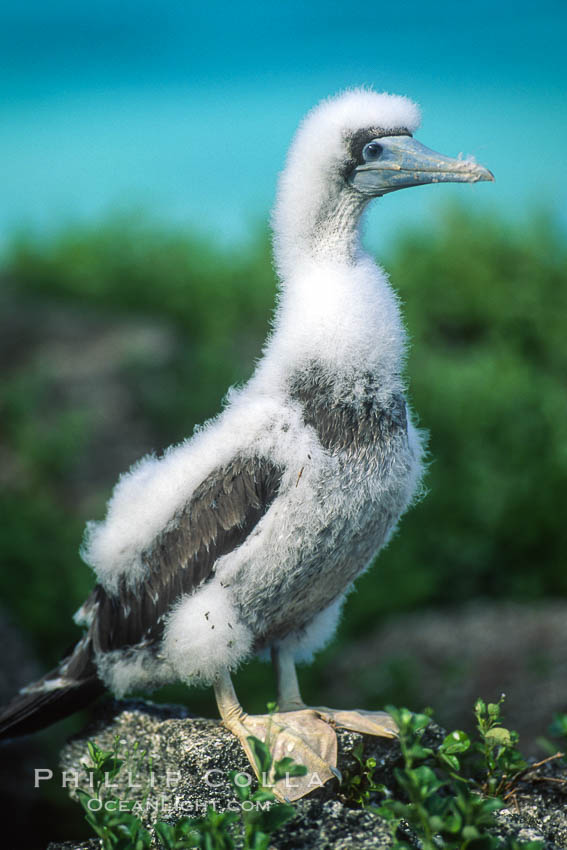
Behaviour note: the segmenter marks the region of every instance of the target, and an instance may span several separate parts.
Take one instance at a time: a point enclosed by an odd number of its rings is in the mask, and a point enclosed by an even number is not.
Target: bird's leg
[[[293,654],[278,647],[273,647],[271,651],[272,662],[275,669],[277,681],[278,704],[278,708],[283,711],[292,711],[306,708],[300,692],[295,663]]]
[[[348,710],[342,710],[334,709],[323,706],[312,707],[323,720],[335,726],[341,727],[364,734],[390,738],[397,738],[398,728],[388,713],[380,711],[368,711],[360,709]],[[272,650],[272,658],[276,673],[278,685],[278,705],[281,711],[290,712],[309,708],[303,701],[300,693],[294,659],[292,653],[275,646]]]
[[[249,715],[244,712],[235,693],[230,675],[227,670],[217,678],[214,687],[219,712],[224,726],[237,736],[261,784],[270,786],[279,799],[294,800],[304,796],[336,776],[337,748],[336,735],[327,723],[321,720],[317,712],[307,709],[263,715]],[[272,770],[268,771],[268,775],[263,775],[257,762],[249,739],[252,735],[268,745],[273,765],[287,756],[307,768],[307,775],[299,777],[287,777],[272,785]]]

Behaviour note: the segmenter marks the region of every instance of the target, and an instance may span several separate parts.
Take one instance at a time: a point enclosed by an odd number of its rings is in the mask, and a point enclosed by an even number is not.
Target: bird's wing
[[[142,556],[147,569],[146,578],[133,588],[123,582],[117,595],[110,594],[100,585],[96,586],[83,607],[82,613],[91,623],[90,631],[94,650],[103,652],[139,644],[152,645],[162,635],[165,618],[173,603],[181,596],[190,592],[213,574],[217,559],[237,548],[247,537],[266,512],[277,495],[282,477],[282,470],[267,459],[257,458],[236,458],[225,466],[212,472],[193,493],[190,499]]]

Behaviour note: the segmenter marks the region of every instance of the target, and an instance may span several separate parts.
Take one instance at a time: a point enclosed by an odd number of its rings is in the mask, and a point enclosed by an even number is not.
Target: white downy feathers
[[[273,219],[275,256],[282,284],[273,330],[253,377],[243,388],[229,392],[223,412],[179,446],[169,449],[162,458],[146,457],[121,478],[111,498],[104,522],[89,524],[82,553],[109,594],[116,592],[122,579],[132,586],[145,578],[141,554],[172,521],[204,479],[236,455],[267,458],[284,470],[279,494],[246,543],[217,561],[214,577],[175,605],[167,620],[158,662],[141,648],[137,656],[119,651],[99,660],[99,672],[116,693],[175,678],[209,683],[222,668],[232,669],[251,653],[255,638],[269,631],[270,617],[292,597],[298,580],[298,551],[310,553],[328,524],[333,522],[339,542],[346,521],[354,539],[362,538],[377,504],[392,512],[391,523],[373,549],[359,541],[352,552],[363,560],[358,573],[390,536],[397,520],[418,490],[421,473],[421,438],[409,419],[405,454],[393,454],[386,473],[378,474],[378,466],[350,468],[322,446],[314,429],[305,424],[300,406],[289,394],[290,378],[315,364],[334,384],[337,398],[354,401],[362,390],[363,376],[375,377],[379,403],[386,404],[393,394],[403,392],[405,337],[397,300],[383,271],[358,247],[358,222],[363,206],[342,197],[335,171],[345,158],[345,137],[361,128],[406,129],[412,132],[419,124],[418,106],[404,98],[357,89],[320,104],[303,122],[292,145],[281,180]],[[284,638],[300,658],[308,658],[330,638],[336,628],[342,600],[355,575],[341,581],[342,560],[333,561],[331,533],[328,562],[334,571],[326,603],[320,590],[313,593],[313,617]],[[269,599],[271,586],[280,588],[281,599]]]
[[[209,685],[221,669],[233,670],[250,652],[253,640],[252,632],[239,621],[239,615],[232,605],[226,590],[218,581],[212,580],[192,595],[183,597],[169,616],[164,636],[163,652],[184,680],[192,680]]]
[[[322,211],[334,207],[342,187],[336,180],[340,165],[345,158],[344,138],[360,129],[379,128],[386,131],[404,128],[413,133],[418,128],[421,117],[419,107],[407,98],[358,88],[328,99],[316,106],[303,120],[292,142],[281,177],[272,218],[274,233],[274,254],[280,274],[284,277],[293,272],[307,258],[313,256],[313,247],[317,245],[321,237],[326,238],[333,250],[333,233],[316,233]],[[342,258],[334,252],[334,259]]]

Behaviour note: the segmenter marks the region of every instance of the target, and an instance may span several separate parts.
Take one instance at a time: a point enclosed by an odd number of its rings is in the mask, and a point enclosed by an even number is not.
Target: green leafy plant
[[[151,837],[138,818],[129,811],[133,804],[108,797],[102,792],[118,775],[124,763],[123,759],[119,758],[119,737],[115,736],[112,750],[105,750],[99,747],[95,741],[88,741],[87,745],[91,763],[87,770],[89,777],[89,793],[83,789],[76,790],[78,798],[85,811],[85,818],[95,833],[101,838],[103,850],[148,850],[151,846]]]
[[[374,775],[377,763],[375,759],[371,757],[364,759],[363,744],[359,743],[352,752],[357,766],[353,769],[344,771],[341,784],[341,790],[347,802],[365,808],[376,793],[385,792],[385,785],[375,782]]]
[[[563,741],[563,749],[567,744],[567,713],[555,713],[553,717],[552,721],[548,728],[548,733],[552,739],[558,739]],[[548,754],[549,758],[554,758],[565,759],[565,752],[558,753],[556,743],[545,736],[539,736],[536,740],[539,747]]]
[[[440,846],[451,849],[477,848],[479,840],[490,841],[486,828],[492,825],[492,813],[503,806],[500,802],[471,794],[467,781],[457,773],[461,768],[460,758],[470,747],[468,736],[461,732],[453,732],[444,739],[437,754],[423,742],[423,735],[431,720],[427,714],[415,714],[404,708],[399,709],[389,706],[388,710],[398,726],[403,767],[395,769],[395,779],[407,800],[389,796],[375,811],[391,823],[395,849],[409,846],[395,837],[401,822],[405,821],[417,834],[425,850],[435,850]]]
[[[492,729],[501,729],[500,704],[489,709],[480,699],[475,707],[480,741],[473,745],[467,734],[458,730],[447,735],[436,750],[424,743],[423,737],[431,719],[428,714],[415,714],[404,708],[400,709],[391,706],[387,709],[398,725],[403,766],[393,772],[402,795],[388,794],[379,807],[369,808],[390,822],[395,850],[409,850],[409,845],[398,837],[401,824],[405,822],[416,834],[423,850],[528,850],[539,850],[541,842],[521,842],[500,839],[488,832],[494,824],[493,814],[505,806],[503,800],[487,793],[487,789],[494,790],[505,787],[511,776],[518,776],[526,763],[516,749],[517,735],[508,731],[508,736],[491,734]],[[484,760],[484,773],[481,782],[469,775],[469,756],[479,750]]]
[[[515,779],[529,766],[517,748],[519,737],[516,732],[508,729],[502,725],[501,707],[505,699],[503,695],[497,703],[485,703],[482,699],[478,699],[475,705],[474,710],[480,741],[475,744],[475,749],[481,754],[485,776],[481,786],[484,793],[494,797],[498,796],[512,789]]]
[[[155,825],[155,834],[161,846],[166,850],[185,850],[185,848],[198,848],[204,850],[233,850],[235,843],[231,834],[233,825],[239,820],[239,814],[235,812],[216,812],[213,807],[209,806],[204,816],[200,818],[183,817],[173,824],[165,822],[160,822]]]

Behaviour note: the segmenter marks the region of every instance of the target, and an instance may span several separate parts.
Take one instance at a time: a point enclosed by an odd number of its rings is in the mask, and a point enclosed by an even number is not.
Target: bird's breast
[[[413,448],[405,400],[399,391],[387,395],[369,391],[352,398],[334,395],[335,387],[302,381],[292,389],[292,399],[301,406],[303,426],[313,430],[331,463],[316,469],[307,469],[288,494],[282,494],[273,517],[274,536],[263,541],[262,556],[246,574],[246,609],[258,613],[257,629],[268,633],[267,640],[279,639],[307,622],[341,595],[370,562],[389,537],[414,492],[420,460]]]
[[[385,392],[379,378],[369,373],[361,375],[359,379],[348,382],[334,379],[315,366],[292,378],[290,385],[290,398],[300,405],[304,423],[315,430],[320,443],[328,451],[334,454],[346,453],[354,458],[357,453],[375,450],[383,453],[391,442],[407,434],[407,417],[406,404],[403,394],[397,389]]]

